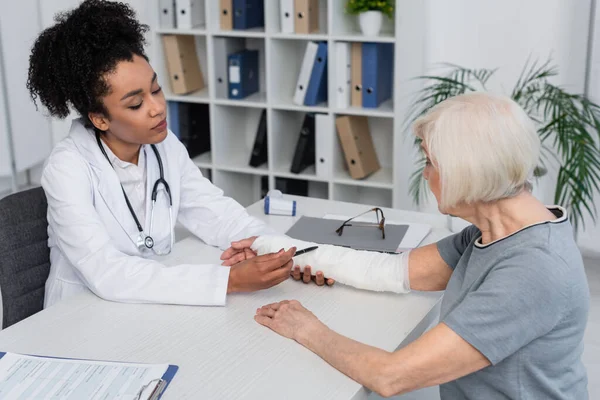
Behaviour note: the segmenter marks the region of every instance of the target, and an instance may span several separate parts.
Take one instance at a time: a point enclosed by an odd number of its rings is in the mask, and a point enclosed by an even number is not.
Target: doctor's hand
[[[223,262],[222,265],[227,266],[231,266],[238,263],[252,258],[258,256],[251,248],[252,244],[253,244],[257,237],[254,236],[252,237],[235,242],[231,242],[231,247],[223,252],[220,258]]]
[[[254,257],[231,266],[228,284],[227,293],[242,292],[250,292],[269,288],[278,284],[288,279],[293,265],[292,257],[297,249],[294,246],[287,251],[281,250],[277,253],[272,253]]]

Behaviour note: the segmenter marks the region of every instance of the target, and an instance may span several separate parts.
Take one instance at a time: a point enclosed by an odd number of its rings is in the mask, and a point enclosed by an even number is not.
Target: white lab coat
[[[51,268],[46,284],[45,307],[74,294],[89,290],[104,299],[113,301],[197,305],[224,305],[230,268],[215,264],[164,266],[160,262],[146,258],[155,255],[149,250],[140,250],[136,245],[139,232],[125,201],[117,175],[101,152],[93,132],[85,128],[81,119],[73,120],[70,134],[55,147],[46,163],[41,180],[48,202],[48,228]],[[263,222],[248,215],[245,209],[202,176],[201,172],[190,159],[185,148],[170,131],[165,141],[157,145],[164,167],[165,179],[170,186],[173,202],[173,224],[178,221],[206,243],[224,249],[229,247],[231,241],[272,232]],[[145,146],[147,175],[146,220],[140,222],[146,233],[150,223],[151,191],[159,175],[158,161],[150,146]],[[153,237],[158,247],[163,245],[170,239],[168,208],[164,202],[158,201],[155,208]]]

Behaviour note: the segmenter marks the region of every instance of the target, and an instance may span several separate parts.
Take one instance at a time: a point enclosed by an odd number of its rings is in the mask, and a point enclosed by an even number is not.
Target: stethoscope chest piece
[[[154,241],[152,237],[148,236],[146,236],[146,238],[144,240],[144,244],[148,249],[152,249],[154,245]]]
[[[141,232],[138,236],[137,243],[137,247],[141,250],[145,249],[143,248],[152,249],[154,246],[154,240],[151,236],[147,236],[142,233]]]

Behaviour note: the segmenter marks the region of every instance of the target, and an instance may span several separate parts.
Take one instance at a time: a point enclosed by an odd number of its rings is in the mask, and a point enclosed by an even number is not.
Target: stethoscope
[[[174,236],[172,220],[172,198],[169,185],[164,178],[164,171],[161,157],[155,145],[153,143],[151,147],[158,161],[160,176],[154,184],[151,195],[152,201],[149,234],[145,235],[144,231],[123,187],[121,183],[122,192],[129,210],[136,224],[139,233],[136,245],[141,251],[144,247],[151,250],[158,255],[166,255],[170,253],[173,247],[174,241]],[[168,197],[169,205],[170,241],[168,251],[164,252],[157,251],[154,247],[155,242],[152,236],[153,228],[154,210],[160,183],[162,184]],[[115,169],[111,162],[101,141],[100,136],[97,132],[96,137],[98,144],[103,154],[113,169]]]

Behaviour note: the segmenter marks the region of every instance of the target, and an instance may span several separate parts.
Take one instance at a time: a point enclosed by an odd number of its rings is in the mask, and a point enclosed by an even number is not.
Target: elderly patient
[[[439,384],[442,399],[587,399],[587,376],[582,362],[583,340],[589,305],[589,292],[582,261],[565,209],[559,206],[545,206],[531,195],[529,179],[539,157],[540,143],[533,123],[519,106],[509,98],[480,93],[455,96],[442,102],[414,123],[415,134],[421,139],[427,162],[424,174],[442,213],[458,216],[472,223],[470,227],[435,244],[412,250],[407,258],[410,289],[427,291],[445,290],[441,310],[440,323],[413,343],[392,353],[359,343],[330,330],[297,301],[284,301],[257,309],[256,321],[308,348],[346,375],[385,397]]]

